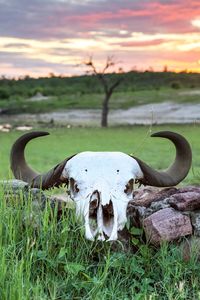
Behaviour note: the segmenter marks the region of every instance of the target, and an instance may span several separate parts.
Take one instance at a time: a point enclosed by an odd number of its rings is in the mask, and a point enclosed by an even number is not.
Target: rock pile
[[[156,246],[157,246],[163,241],[173,241],[185,236],[192,236],[192,235],[200,237],[200,187],[196,186],[186,186],[188,187],[176,188],[174,187],[161,189],[150,187],[145,187],[134,192],[134,200],[129,203],[128,207],[127,214],[135,227],[143,228],[148,242]]]
[[[186,186],[188,187],[175,188],[175,187],[160,189],[153,187],[145,187],[134,191],[134,199],[129,204],[127,210],[128,219],[130,223],[130,227],[138,228],[142,228],[145,234],[145,238],[147,242],[155,246],[159,246],[164,241],[174,241],[186,236],[200,238],[200,186]],[[58,213],[61,213],[63,209],[70,208],[72,207],[71,201],[67,195],[67,193],[59,195],[50,196],[39,189],[29,187],[27,183],[19,180],[5,180],[0,182],[0,184],[4,186],[5,196],[9,201],[14,200],[22,196],[25,201],[30,198],[36,208],[40,210],[45,207],[48,200],[50,203],[51,207],[54,207],[56,202],[58,209]],[[119,234],[121,240],[129,239],[131,234],[126,230],[121,234]]]

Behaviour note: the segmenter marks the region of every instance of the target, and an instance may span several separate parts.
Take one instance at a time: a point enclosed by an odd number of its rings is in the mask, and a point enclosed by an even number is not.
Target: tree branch
[[[120,86],[118,85],[122,82],[123,78],[119,78],[116,82],[112,83],[114,84],[112,85],[111,86],[109,89],[110,92],[112,93],[117,86]]]

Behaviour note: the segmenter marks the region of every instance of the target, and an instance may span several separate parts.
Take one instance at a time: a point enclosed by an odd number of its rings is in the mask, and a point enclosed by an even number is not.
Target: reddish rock
[[[190,211],[198,209],[200,209],[200,193],[196,192],[186,192],[182,193],[179,193],[175,194],[169,198],[169,204],[174,208],[180,211]]]
[[[180,237],[193,234],[192,233],[192,227],[191,222],[189,217],[180,213],[176,211],[172,208],[166,208],[156,212],[145,219],[143,224],[147,240],[152,244],[157,246],[163,241],[172,241]]]
[[[163,199],[168,198],[172,195],[176,193],[177,193],[177,189],[174,187],[161,189],[153,187],[146,187],[144,188],[134,192],[134,198],[132,202],[133,202],[135,206],[140,206],[149,207],[153,201],[154,202],[165,200]]]
[[[176,191],[179,193],[191,192],[195,192],[200,193],[200,186],[184,186],[186,187],[181,187]]]

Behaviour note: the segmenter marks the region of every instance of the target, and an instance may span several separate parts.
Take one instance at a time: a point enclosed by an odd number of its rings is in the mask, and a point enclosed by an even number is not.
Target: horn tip
[[[151,134],[151,137],[163,137],[176,136],[180,136],[180,134],[170,131],[161,131]]]
[[[50,135],[50,133],[46,131],[33,131],[32,133],[37,136],[40,137],[38,136],[43,136]]]
[[[39,131],[37,132],[43,135],[49,135],[50,133],[46,131]]]

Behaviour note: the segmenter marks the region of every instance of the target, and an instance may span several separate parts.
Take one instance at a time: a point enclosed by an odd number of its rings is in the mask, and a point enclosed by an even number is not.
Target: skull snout
[[[105,236],[110,237],[111,234],[113,229],[114,217],[114,211],[113,204],[109,195],[109,192],[106,196],[106,200],[103,196],[106,194],[100,190],[95,190],[92,194],[90,198],[89,211],[90,227],[92,231],[99,235],[97,239],[104,240],[105,240]]]
[[[102,196],[102,192],[97,190],[95,190],[92,195],[90,199],[90,210],[93,211],[96,209],[98,209],[99,205],[101,205],[103,210],[110,213],[111,214],[113,213],[113,209],[112,202],[109,196],[109,201],[107,198],[105,202],[104,198]]]

